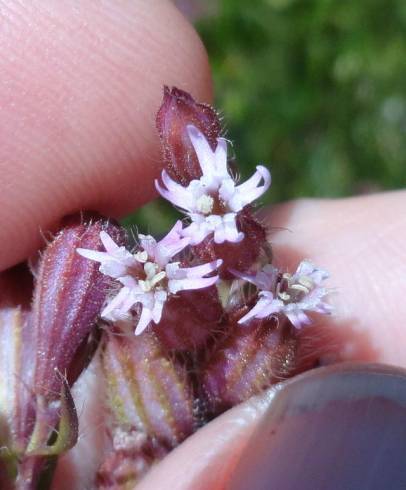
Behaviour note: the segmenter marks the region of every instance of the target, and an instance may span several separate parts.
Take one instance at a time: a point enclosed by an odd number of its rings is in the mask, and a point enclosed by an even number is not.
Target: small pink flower
[[[134,308],[141,309],[135,333],[137,335],[143,332],[151,322],[156,324],[160,322],[164,306],[169,296],[183,290],[191,290],[204,288],[215,284],[219,276],[204,277],[214,272],[222,263],[220,259],[201,265],[187,268],[181,267],[179,261],[171,260],[190,244],[190,238],[182,237],[182,224],[179,220],[172,229],[159,243],[151,235],[139,235],[140,247],[136,253],[132,253],[114,243],[107,233],[101,233],[101,239],[107,252],[98,252],[86,249],[76,249],[79,254],[91,260],[100,262],[100,271],[116,279],[122,286],[117,295],[108,302],[101,314],[104,319],[112,321],[129,320],[134,312]]]
[[[331,314],[332,308],[323,298],[330,292],[320,284],[329,276],[327,272],[314,266],[310,261],[304,260],[299,265],[294,274],[280,273],[276,268],[269,264],[254,275],[243,274],[233,271],[236,276],[252,283],[259,288],[259,298],[255,306],[237,322],[243,324],[254,318],[260,319],[279,314],[284,314],[294,326],[298,329],[312,322],[305,312],[315,312],[325,314]]]
[[[214,152],[209,143],[202,132],[192,125],[187,125],[187,131],[198,159],[203,175],[198,179],[193,180],[185,187],[175,181],[163,169],[162,176],[163,187],[157,180],[155,184],[157,189],[160,194],[174,205],[184,210],[191,220],[191,224],[182,231],[183,236],[189,237],[191,245],[196,245],[203,241],[209,235],[213,234],[215,243],[220,244],[224,242],[240,242],[244,237],[244,233],[238,230],[236,218],[238,213],[268,190],[271,183],[270,173],[264,166],[257,166],[257,170],[249,180],[242,184],[238,185],[230,174],[227,163],[227,141],[223,138],[217,138],[217,146]]]

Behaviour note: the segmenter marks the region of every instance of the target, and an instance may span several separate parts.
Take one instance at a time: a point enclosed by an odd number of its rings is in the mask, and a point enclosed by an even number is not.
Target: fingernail
[[[250,439],[226,489],[233,490],[362,490],[395,489],[406,488],[406,370],[382,365],[360,364],[343,364],[324,368],[316,369],[287,382],[277,391],[267,412]]]

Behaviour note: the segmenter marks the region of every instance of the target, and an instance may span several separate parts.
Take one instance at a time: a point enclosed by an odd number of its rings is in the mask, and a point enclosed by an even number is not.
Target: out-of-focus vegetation
[[[304,196],[343,196],[371,190],[398,188],[406,185],[406,2],[402,0],[368,0],[360,2],[349,0],[220,0],[215,3],[215,13],[199,19],[196,24],[208,51],[213,70],[217,105],[223,113],[228,136],[234,143],[234,149],[244,178],[251,174],[256,164],[263,163],[272,167],[273,183],[268,199],[272,202]]]
[[[218,106],[224,112],[230,137],[235,141],[235,151],[247,174],[258,161],[270,162],[274,178],[273,199],[285,199],[303,195],[334,196],[353,194],[366,187],[392,188],[406,185],[406,2],[402,0],[369,0],[361,2],[344,0],[220,0],[218,15],[199,22],[198,27],[207,48],[213,69]]]

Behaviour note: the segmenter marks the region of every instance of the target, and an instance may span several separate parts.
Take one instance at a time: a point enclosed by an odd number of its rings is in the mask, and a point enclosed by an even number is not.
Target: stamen
[[[150,262],[146,262],[144,265],[144,270],[146,275],[146,279],[149,280],[153,278],[157,273],[159,269],[158,265],[156,263]]]
[[[294,284],[290,286],[290,290],[291,289],[306,293],[307,295],[310,291],[310,288],[307,287],[301,284]]]
[[[306,276],[300,276],[298,282],[302,285],[309,289],[310,289],[314,286],[314,282],[310,277]]]
[[[291,297],[288,293],[284,292],[279,292],[278,294],[279,298],[283,300],[284,301],[288,301],[292,298]]]
[[[210,214],[213,210],[214,204],[214,200],[211,196],[204,194],[198,198],[196,202],[196,209],[203,214]]]
[[[152,287],[153,287],[162,280],[166,277],[166,273],[165,271],[161,271],[153,277],[150,281]]]
[[[134,256],[137,261],[141,263],[145,263],[148,259],[148,253],[145,251],[140,251],[136,253],[135,252]]]

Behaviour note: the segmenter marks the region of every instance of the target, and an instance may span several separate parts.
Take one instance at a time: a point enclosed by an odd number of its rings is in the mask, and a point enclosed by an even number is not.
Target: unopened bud
[[[216,147],[221,128],[220,120],[215,110],[208,105],[196,102],[191,95],[175,87],[171,89],[165,86],[163,103],[157,115],[156,122],[162,144],[165,167],[169,175],[180,183],[186,185],[192,180],[200,178],[202,174],[198,160],[187,132],[187,125],[191,124],[197,127],[206,137],[213,149]]]

